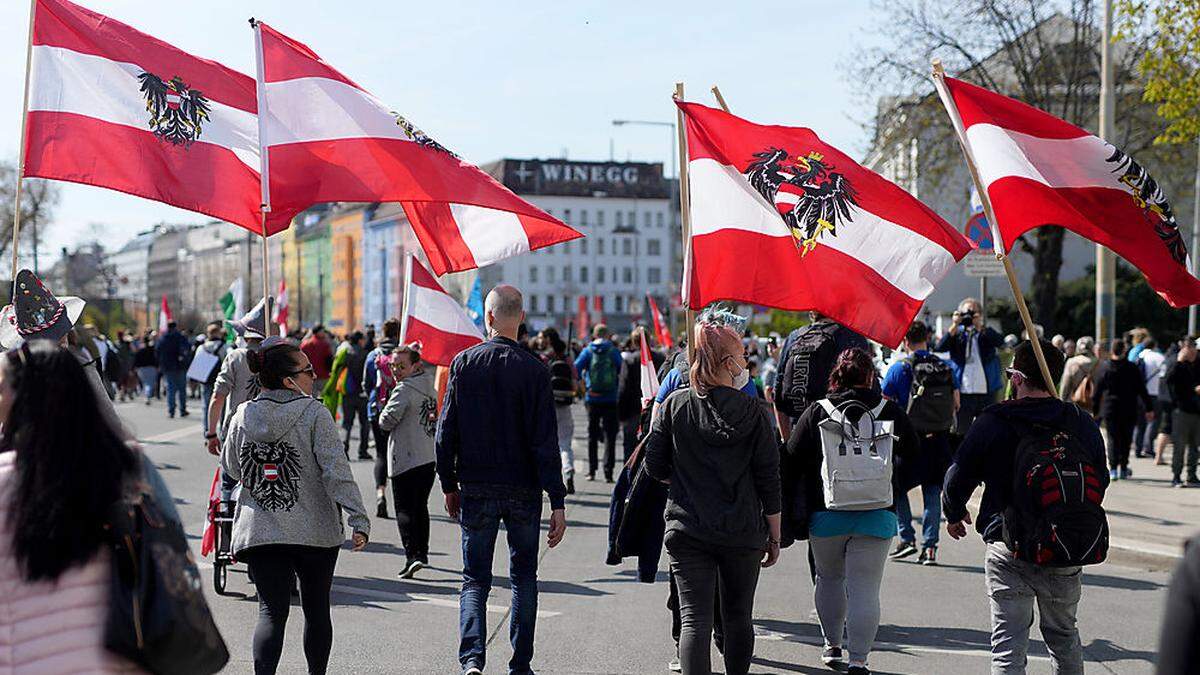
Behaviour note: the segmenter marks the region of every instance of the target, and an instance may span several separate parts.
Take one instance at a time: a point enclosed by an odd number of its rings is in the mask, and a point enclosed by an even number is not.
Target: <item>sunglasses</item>
[[[311,377],[315,379],[315,371],[312,365],[310,363],[306,368],[294,371],[289,374],[293,375],[306,374]]]

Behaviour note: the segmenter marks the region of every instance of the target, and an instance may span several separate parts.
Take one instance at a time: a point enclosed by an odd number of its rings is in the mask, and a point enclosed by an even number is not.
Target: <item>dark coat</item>
[[[1099,419],[1112,419],[1133,423],[1139,414],[1138,402],[1140,398],[1144,406],[1143,410],[1153,410],[1153,404],[1146,389],[1144,377],[1136,364],[1124,358],[1106,360],[1097,367],[1095,374],[1095,386],[1092,403],[1092,407]]]

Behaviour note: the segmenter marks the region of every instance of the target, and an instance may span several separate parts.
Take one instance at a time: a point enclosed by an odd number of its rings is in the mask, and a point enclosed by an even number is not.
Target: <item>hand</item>
[[[768,568],[776,564],[780,556],[780,545],[778,540],[769,540],[766,548],[763,552],[763,557],[761,564],[761,568]]]
[[[549,530],[547,536],[547,541],[550,548],[556,547],[562,540],[565,534],[567,528],[564,509],[554,509],[551,514]]]
[[[969,512],[965,512],[962,521],[947,524],[947,532],[955,540],[961,539],[967,535],[967,525],[971,524],[972,520]]]
[[[357,531],[352,534],[352,551],[357,552],[364,550],[369,540],[368,535]]]
[[[456,491],[444,495],[446,513],[454,520],[457,522],[459,520],[460,510],[460,493]]]
[[[952,319],[951,324],[948,330],[949,334],[956,335],[961,326],[960,325],[961,313],[956,310],[952,315]]]
[[[215,436],[207,440],[207,450],[210,455],[216,456],[220,454],[220,443],[218,438]]]

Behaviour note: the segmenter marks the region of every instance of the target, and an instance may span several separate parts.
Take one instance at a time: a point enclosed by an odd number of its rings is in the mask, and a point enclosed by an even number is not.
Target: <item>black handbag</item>
[[[206,675],[220,671],[229,660],[229,652],[215,624],[203,594],[201,578],[181,525],[164,515],[145,479],[129,482],[122,496],[111,508],[107,526],[112,550],[109,608],[105,631],[105,647],[151,672],[187,675]]]

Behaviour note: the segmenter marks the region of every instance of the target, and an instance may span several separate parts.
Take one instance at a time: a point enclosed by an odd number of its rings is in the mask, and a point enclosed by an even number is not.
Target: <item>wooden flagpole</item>
[[[271,210],[269,187],[269,160],[265,140],[266,100],[263,50],[260,24],[252,17],[249,21],[255,33],[256,61],[256,88],[258,115],[258,135],[260,155],[261,215],[261,244],[262,266],[264,338],[271,336],[270,324],[271,320],[270,285],[267,217]]]
[[[32,48],[32,38],[36,13],[36,0],[30,0],[29,19],[27,39],[26,64],[24,79],[23,101],[20,125],[19,157],[14,182],[14,198],[11,267],[12,284],[10,302],[15,301],[17,276],[19,260],[19,238],[22,210],[21,206],[22,188],[26,157],[27,124],[31,70]]]
[[[401,332],[399,340],[400,345],[406,344],[407,330],[409,322],[410,300],[412,289],[412,278],[414,254],[410,251],[405,253],[404,264],[404,292],[402,300],[401,321]]]
[[[711,90],[719,105],[724,112],[729,113],[730,110],[719,89],[717,85],[712,85]]]
[[[676,107],[677,120],[676,127],[678,139],[678,169],[679,191],[682,231],[683,257],[683,278],[681,288],[681,296],[684,301],[688,360],[692,364],[695,357],[695,327],[696,313],[691,307],[691,294],[690,283],[692,272],[691,221],[687,146],[685,126],[686,121],[682,110]],[[676,81],[673,100],[681,102],[684,100],[684,84]]]
[[[1034,323],[1030,314],[1012,263],[1006,252],[992,204],[985,185],[981,181],[977,165],[966,137],[965,128],[955,102],[944,81],[945,73],[940,60],[935,59],[932,63],[932,77],[940,98],[950,118],[974,184],[979,195],[990,226],[997,259],[1002,262],[1020,315],[1029,338],[1042,375],[1052,395],[1058,398],[1057,384],[1051,376]]]

